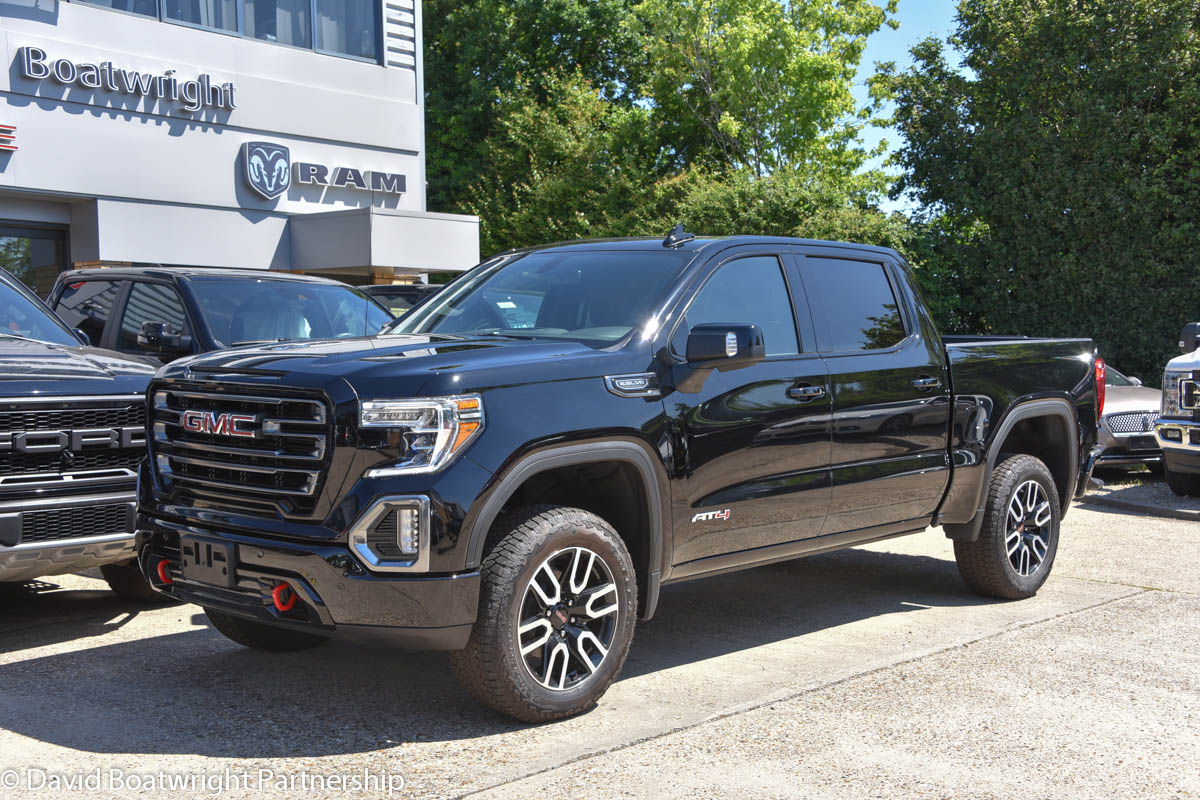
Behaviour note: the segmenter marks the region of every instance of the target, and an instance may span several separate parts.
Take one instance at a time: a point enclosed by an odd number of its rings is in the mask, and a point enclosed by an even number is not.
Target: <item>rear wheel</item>
[[[1182,473],[1174,471],[1167,466],[1164,471],[1165,480],[1174,494],[1181,496],[1188,496],[1195,497],[1200,496],[1200,474]]]
[[[1007,599],[1021,599],[1033,596],[1044,583],[1052,568],[1058,544],[1061,509],[1058,492],[1048,468],[1037,458],[1026,454],[1006,457],[994,470],[988,492],[980,535],[975,542],[955,541],[954,548],[959,571],[968,586],[981,594]]]
[[[141,572],[136,560],[129,561],[102,565],[100,569],[101,574],[112,591],[123,599],[144,604],[170,604],[178,601],[154,590]]]
[[[632,639],[637,611],[636,575],[625,544],[605,520],[581,509],[534,505],[503,515],[493,527],[483,564],[479,615],[466,648],[451,654],[451,663],[460,681],[477,700],[497,711],[527,722],[542,722],[566,717],[591,709],[610,686],[624,664]]]
[[[286,652],[302,650],[322,644],[327,641],[326,637],[295,630],[269,625],[204,606],[204,612],[213,627],[230,639],[245,646],[260,650],[276,652]]]

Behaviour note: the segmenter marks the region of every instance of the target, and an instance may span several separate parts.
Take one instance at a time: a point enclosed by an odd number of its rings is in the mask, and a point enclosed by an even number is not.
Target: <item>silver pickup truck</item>
[[[1161,412],[1155,426],[1155,436],[1163,450],[1167,483],[1177,495],[1200,497],[1200,321],[1185,325],[1181,335],[1180,348],[1183,354],[1168,362],[1163,379],[1163,395]]]

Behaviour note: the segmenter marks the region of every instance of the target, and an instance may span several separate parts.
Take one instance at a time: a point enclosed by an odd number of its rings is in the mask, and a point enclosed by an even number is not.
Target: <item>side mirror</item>
[[[72,332],[81,343],[86,346],[95,346],[96,343],[92,341],[90,336],[81,328],[72,328]]]
[[[160,321],[148,321],[143,324],[137,338],[137,342],[139,346],[149,350],[161,353],[190,353],[192,344],[191,337],[168,333],[168,324]]]
[[[1200,347],[1200,322],[1191,322],[1184,326],[1181,333],[1179,345],[1181,352],[1185,354],[1193,352]]]
[[[1131,383],[1136,386],[1142,386],[1143,382],[1140,378],[1133,376],[1127,376]]]
[[[707,323],[692,327],[687,340],[686,358],[689,365],[695,368],[714,368],[723,371],[749,366],[762,360],[766,355],[764,338],[760,327],[752,324],[733,324]]]

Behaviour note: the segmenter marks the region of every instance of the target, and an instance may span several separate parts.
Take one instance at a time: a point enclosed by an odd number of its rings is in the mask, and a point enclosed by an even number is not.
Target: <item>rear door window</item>
[[[174,287],[165,284],[134,282],[123,313],[118,335],[117,349],[126,352],[147,352],[147,349],[138,344],[137,337],[146,322],[161,322],[166,324],[166,334],[171,335],[189,335],[186,314],[181,298]]]
[[[53,309],[69,327],[78,328],[87,334],[93,345],[101,346],[103,334],[121,285],[119,281],[101,280],[76,281],[65,286]]]
[[[851,352],[891,348],[905,338],[907,334],[902,314],[885,267],[881,263],[814,257],[800,258],[800,269],[813,316],[819,350],[828,353]]]

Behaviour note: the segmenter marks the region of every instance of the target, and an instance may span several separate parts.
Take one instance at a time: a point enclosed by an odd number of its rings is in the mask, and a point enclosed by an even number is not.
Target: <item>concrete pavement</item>
[[[281,657],[244,650],[207,628],[195,606],[140,610],[111,598],[89,577],[54,579],[62,588],[0,596],[9,613],[0,618],[0,769],[82,771],[97,768],[193,775],[243,769],[327,775],[372,771],[404,775],[406,796],[452,796],[481,790],[499,796],[649,796],[1008,797],[1185,796],[1200,793],[1195,764],[1200,763],[1200,524],[1079,506],[1067,517],[1055,572],[1037,598],[1012,604],[969,595],[956,574],[950,544],[937,532],[666,588],[658,617],[640,628],[625,671],[594,713],[539,728],[512,723],[476,706],[452,680],[443,655],[357,648],[339,644]],[[279,796],[242,787],[227,796]],[[329,786],[309,796],[346,796]]]

